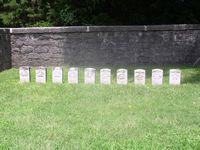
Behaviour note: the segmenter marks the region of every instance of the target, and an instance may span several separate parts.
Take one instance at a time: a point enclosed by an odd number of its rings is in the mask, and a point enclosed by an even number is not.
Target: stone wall
[[[9,29],[0,29],[0,71],[7,69],[11,67],[11,53],[10,38],[10,34]]]
[[[47,65],[58,65],[83,66],[88,65],[92,66],[113,65],[124,65],[147,64],[193,64],[200,56],[200,25],[163,25],[159,26],[93,26],[71,27],[36,28],[14,28],[10,30],[11,34],[12,60],[12,66],[30,65],[32,66]]]

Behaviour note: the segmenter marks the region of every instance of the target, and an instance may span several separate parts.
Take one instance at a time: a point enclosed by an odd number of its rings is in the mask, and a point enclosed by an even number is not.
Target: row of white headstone
[[[177,69],[171,69],[170,71],[169,80],[169,84],[174,85],[180,85],[181,81],[181,70]],[[136,69],[138,70],[134,70],[134,83],[137,85],[145,85],[146,72],[142,69]],[[84,71],[84,80],[85,84],[94,84],[95,82],[95,75],[96,69],[92,68],[86,68]],[[163,70],[159,69],[153,69],[152,72],[152,85],[162,85],[163,83]],[[63,81],[63,71],[62,67],[53,67],[52,74],[52,82],[55,83],[62,83]],[[111,84],[111,69],[106,68],[100,70],[100,83],[103,84]],[[128,82],[128,70],[126,69],[118,69],[117,72],[117,84],[127,84]],[[46,83],[46,67],[36,67],[36,82],[39,83]],[[23,82],[30,82],[30,67],[20,67],[19,71],[20,77],[20,81]],[[68,83],[73,84],[77,84],[78,82],[78,68],[70,68],[68,72]]]

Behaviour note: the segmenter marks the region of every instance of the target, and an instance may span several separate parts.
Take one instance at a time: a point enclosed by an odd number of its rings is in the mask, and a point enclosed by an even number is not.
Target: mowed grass
[[[168,72],[171,67],[159,67],[165,70],[164,85],[160,86],[151,86],[151,69],[156,67],[141,67],[147,70],[147,81],[145,86],[135,86],[133,83],[133,69],[139,68],[129,67],[129,84],[124,86],[116,84],[116,71],[117,67],[112,67],[112,85],[105,86],[99,83],[99,69],[97,69],[96,85],[85,85],[83,82],[83,67],[80,71],[80,83],[77,85],[71,85],[67,84],[67,67],[65,67],[64,74],[64,83],[60,85],[53,84],[51,81],[51,68],[48,68],[48,79],[47,84],[36,84],[34,69],[32,69],[32,79],[31,83],[23,84],[19,82],[18,69],[13,69],[6,71],[0,73],[0,149],[29,150],[31,149],[38,150],[42,149],[47,150],[73,149],[94,150],[123,150],[133,149],[154,150],[158,149],[167,150],[175,149],[180,150],[200,150],[200,68],[196,67],[178,66],[182,71],[182,84],[179,86],[170,86],[168,83]]]

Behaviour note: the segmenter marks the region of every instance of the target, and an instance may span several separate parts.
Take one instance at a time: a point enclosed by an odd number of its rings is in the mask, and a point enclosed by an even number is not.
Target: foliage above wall
[[[37,26],[55,26],[78,25],[124,25],[147,24],[166,24],[193,23],[197,24],[200,23],[200,0],[166,0],[168,1],[160,0],[118,0],[0,0],[0,26],[7,27],[14,27]]]

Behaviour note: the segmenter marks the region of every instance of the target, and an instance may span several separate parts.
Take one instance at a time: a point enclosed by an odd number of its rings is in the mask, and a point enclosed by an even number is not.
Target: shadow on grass
[[[183,75],[182,82],[184,84],[188,84],[186,83],[195,84],[200,83],[200,68],[198,67],[194,67],[190,66],[192,67],[185,67],[181,69],[182,71],[182,77]]]
[[[193,75],[187,78],[183,79],[182,83],[186,84],[189,83],[200,83],[200,73]]]

